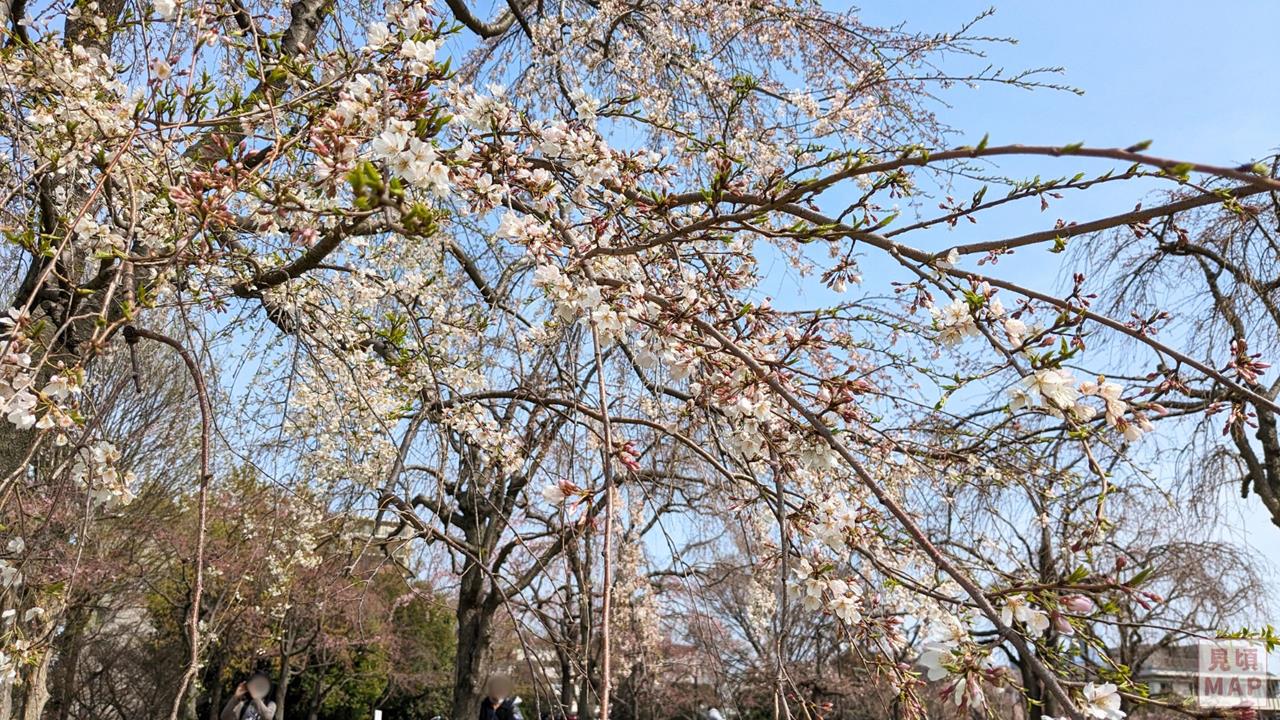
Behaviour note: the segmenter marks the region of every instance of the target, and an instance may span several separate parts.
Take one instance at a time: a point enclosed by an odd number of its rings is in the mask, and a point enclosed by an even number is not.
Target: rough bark
[[[35,436],[32,432],[19,430],[10,422],[0,422],[0,481],[6,481],[10,478],[19,474],[19,469],[23,467]]]
[[[469,561],[465,568],[455,613],[457,624],[457,648],[451,717],[455,720],[465,720],[478,717],[485,685],[492,669],[492,643],[493,617],[496,609],[488,601],[482,568]]]
[[[276,704],[276,720],[284,719],[286,708],[286,699],[292,668],[292,657],[287,644],[283,643],[280,658],[278,682],[276,686],[275,700]],[[288,634],[292,636],[292,631]]]
[[[77,605],[69,612],[65,627],[56,644],[58,659],[59,660],[53,680],[52,716],[57,720],[69,720],[71,708],[77,692],[77,676],[80,658],[84,645],[83,638],[90,616],[88,609],[82,605]]]
[[[22,672],[23,682],[18,688],[20,712],[15,716],[21,720],[41,720],[46,705],[51,697],[48,688],[48,676],[53,652],[46,650],[35,664],[29,666]]]
[[[220,648],[213,653],[204,670],[204,686],[209,688],[208,705],[206,714],[207,720],[218,720],[224,700],[221,679],[226,660],[224,652]]]

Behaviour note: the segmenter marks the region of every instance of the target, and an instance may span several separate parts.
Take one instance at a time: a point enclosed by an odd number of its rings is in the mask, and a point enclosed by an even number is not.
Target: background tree
[[[1106,302],[1153,318],[1164,333],[1198,340],[1191,352],[1198,361],[1218,364],[1252,391],[1244,395],[1211,378],[1202,381],[1189,374],[1181,363],[1169,363],[1152,380],[1179,427],[1197,427],[1200,442],[1189,446],[1180,463],[1205,470],[1192,476],[1203,496],[1212,498],[1222,484],[1232,484],[1244,499],[1253,495],[1280,526],[1280,438],[1277,434],[1274,405],[1280,385],[1265,379],[1270,362],[1263,348],[1276,347],[1280,315],[1277,299],[1280,280],[1277,264],[1278,195],[1274,192],[1250,192],[1220,206],[1198,207],[1187,212],[1135,223],[1104,241],[1078,251],[1107,281]],[[1166,200],[1196,205],[1195,195],[1174,191]],[[1176,314],[1162,308],[1178,308]]]

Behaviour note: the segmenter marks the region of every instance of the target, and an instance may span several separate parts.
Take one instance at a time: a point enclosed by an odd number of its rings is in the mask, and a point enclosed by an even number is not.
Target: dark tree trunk
[[[35,436],[33,432],[20,430],[10,422],[2,422],[0,426],[0,481],[20,473],[20,469],[24,466],[31,442]]]
[[[54,677],[51,702],[52,706],[50,714],[57,720],[68,720],[77,692],[77,678],[79,662],[83,647],[84,630],[90,617],[90,611],[83,605],[76,605],[69,613],[65,627],[56,644],[58,660],[57,671]]]
[[[465,568],[456,611],[457,629],[457,649],[451,718],[455,720],[467,720],[477,718],[479,714],[480,704],[491,669],[493,652],[492,647],[493,616],[496,609],[488,601],[482,569],[469,561]]]
[[[574,680],[573,667],[568,653],[557,651],[560,671],[560,688],[558,700],[560,706],[557,710],[557,715],[561,714],[568,715],[568,709],[574,702]]]
[[[291,657],[287,652],[281,654],[280,665],[280,671],[278,683],[276,687],[276,712],[275,717],[277,720],[285,717],[286,705],[286,696],[288,689],[291,670]]]
[[[570,567],[577,585],[577,595],[579,602],[579,635],[576,643],[583,656],[583,670],[578,688],[577,716],[581,720],[590,720],[595,717],[594,699],[598,696],[597,658],[598,642],[595,631],[594,599],[591,592],[592,554],[592,545],[590,535],[582,539],[580,556],[576,543],[569,553]]]
[[[318,720],[320,708],[326,694],[323,689],[323,672],[317,674],[317,678],[309,693],[308,702],[308,720]]]
[[[204,675],[204,686],[209,688],[207,715],[208,720],[219,720],[223,702],[223,687],[221,678],[225,663],[224,655],[219,648],[213,654],[205,668]]]
[[[1027,720],[1041,720],[1046,715],[1052,716],[1048,703],[1052,703],[1052,698],[1045,698],[1040,680],[1035,674],[1028,663],[1019,659],[1017,665],[1025,692],[1025,700],[1027,704]]]

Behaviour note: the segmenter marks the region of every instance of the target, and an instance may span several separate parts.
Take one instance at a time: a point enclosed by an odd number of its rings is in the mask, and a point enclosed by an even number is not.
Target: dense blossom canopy
[[[490,20],[465,3],[211,0],[27,5],[0,53],[3,220],[7,310],[0,336],[0,466],[8,549],[0,563],[5,605],[24,614],[4,629],[3,669],[15,682],[46,662],[81,526],[118,514],[141,491],[143,463],[108,421],[119,396],[153,391],[159,375],[137,370],[140,351],[182,355],[169,370],[200,397],[198,430],[177,443],[200,467],[183,468],[194,563],[187,620],[191,666],[172,708],[176,716],[214,640],[200,630],[206,534],[232,470],[252,466],[324,509],[385,521],[451,557],[459,571],[459,622],[490,622],[468,611],[534,603],[583,543],[598,542],[585,593],[600,596],[604,637],[579,649],[599,662],[598,704],[608,707],[614,639],[635,659],[654,647],[667,588],[645,576],[656,545],[683,542],[715,525],[708,548],[751,555],[751,630],[769,636],[779,698],[787,705],[787,624],[802,613],[874,669],[906,707],[923,711],[934,698],[973,710],[1012,702],[1066,717],[1119,718],[1141,692],[1107,655],[1118,645],[1109,624],[1143,622],[1135,608],[1164,607],[1144,558],[1167,488],[1143,446],[1160,423],[1211,415],[1234,438],[1260,415],[1273,436],[1276,389],[1244,326],[1226,348],[1156,331],[1173,321],[1167,311],[1105,313],[1067,246],[1118,230],[1154,248],[1185,213],[1199,210],[1250,223],[1280,188],[1269,166],[1230,168],[1151,156],[1144,142],[1126,149],[960,142],[932,112],[935,97],[985,83],[1043,86],[1042,75],[955,71],[988,41],[969,27],[938,36],[874,27],[810,1],[511,2]],[[1030,227],[1025,235],[957,245],[950,229],[1019,202],[1047,209],[1062,195],[1113,182],[1173,196],[1122,215]],[[317,567],[318,514],[296,526],[271,564],[276,588]],[[1066,289],[1034,287],[1006,270],[1027,254],[1066,271]],[[1000,157],[1043,157],[1047,179],[1001,178]],[[459,674],[482,672],[487,654],[459,651]],[[478,698],[479,678],[455,691],[455,710]],[[1262,471],[1253,482],[1264,502],[1280,480]],[[699,529],[661,530],[672,515]]]

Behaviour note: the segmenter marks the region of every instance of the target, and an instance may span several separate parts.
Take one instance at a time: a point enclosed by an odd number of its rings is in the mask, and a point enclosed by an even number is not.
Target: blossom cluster
[[[70,471],[71,480],[80,485],[94,503],[106,507],[111,507],[128,504],[134,499],[133,487],[137,478],[132,470],[120,470],[121,452],[109,441],[97,441],[79,450]]]
[[[1047,412],[1058,417],[1068,416],[1080,422],[1088,422],[1098,415],[1098,409],[1085,398],[1097,398],[1103,404],[1103,414],[1107,425],[1121,432],[1126,440],[1135,441],[1154,428],[1145,413],[1132,409],[1129,403],[1122,399],[1124,387],[1101,376],[1095,381],[1077,382],[1069,369],[1041,369],[1027,375],[1016,388],[1010,391],[1011,398],[1010,409],[1014,411],[1026,408],[1041,407]]]
[[[26,315],[11,307],[6,318],[0,321],[0,347],[3,351],[0,361],[0,416],[19,429],[55,430],[55,442],[60,445],[68,443],[67,432],[77,424],[76,400],[81,390],[81,375],[73,370],[59,367],[42,382],[39,378],[39,367],[33,361],[30,351],[31,341],[25,336]]]

